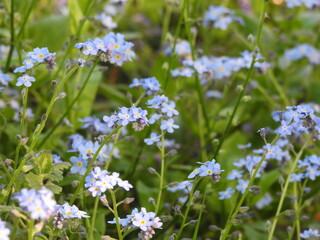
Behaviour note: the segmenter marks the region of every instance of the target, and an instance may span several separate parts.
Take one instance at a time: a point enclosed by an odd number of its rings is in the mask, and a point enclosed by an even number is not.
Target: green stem
[[[80,191],[85,181],[85,179],[88,175],[91,170],[92,167],[94,163],[97,158],[99,153],[104,145],[108,142],[115,132],[119,130],[120,126],[116,128],[108,135],[107,135],[103,142],[102,142],[97,150],[94,155],[89,164],[85,173],[82,177],[81,180],[78,185],[75,192],[72,197],[69,204],[72,205],[77,198]]]
[[[294,190],[295,201],[294,202],[295,218],[296,231],[297,235],[297,240],[301,240],[300,234],[301,230],[300,221],[300,209],[298,197],[297,182],[294,182],[293,186]],[[300,197],[302,197],[301,195]]]
[[[193,187],[190,193],[189,194],[189,198],[187,203],[187,207],[185,212],[183,216],[183,220],[181,224],[181,226],[177,235],[175,239],[175,240],[179,240],[180,237],[185,226],[188,214],[190,210],[190,208],[192,204],[193,198],[193,194],[195,190],[196,186],[196,184],[194,181],[193,186]]]
[[[119,221],[119,218],[117,208],[117,204],[115,195],[113,191],[114,190],[108,190],[111,196],[112,200],[114,214],[116,222],[116,226],[118,234],[118,236],[119,240],[123,240],[123,238],[121,228]]]
[[[36,0],[32,0],[32,1],[28,9],[24,18],[22,22],[21,29],[20,27],[19,31],[17,35],[17,38],[20,39],[20,37],[22,34],[27,22],[33,8],[36,2]]]
[[[192,240],[197,240],[197,237],[199,229],[202,216],[205,205],[206,196],[207,192],[207,188],[208,184],[207,182],[204,194],[203,199],[201,206],[200,212],[199,215],[195,229]]]
[[[94,240],[94,234],[93,236],[95,226],[95,222],[96,216],[97,211],[99,202],[99,196],[96,196],[94,206],[92,217],[92,221],[91,226],[89,232],[89,239]]]
[[[213,158],[216,158],[218,155],[227,134],[228,134],[229,130],[230,127],[236,113],[240,104],[240,102],[246,90],[246,88],[250,80],[251,76],[254,66],[256,58],[256,54],[254,54],[252,60],[246,79],[244,83],[243,88],[238,97],[236,104],[228,121],[227,125],[218,146],[215,151]],[[266,9],[266,5],[265,1],[262,1],[263,3],[262,11],[260,16],[259,23],[258,31],[257,35],[257,39],[255,43],[255,47],[259,47],[262,33],[262,31],[264,20]]]
[[[106,163],[105,170],[108,170],[109,165],[112,159],[113,151],[114,153],[115,146],[117,143],[122,130],[122,126],[121,129],[120,127],[116,134],[116,137],[114,141],[108,157],[106,160]]]
[[[292,165],[288,175],[283,189],[282,190],[281,196],[276,213],[272,224],[271,229],[268,236],[268,240],[272,240],[274,234],[275,228],[277,224],[278,218],[281,211],[284,200],[287,192],[291,177],[296,168],[298,161],[300,158],[303,152],[308,145],[309,143],[309,141],[307,140],[298,153]]]
[[[34,224],[34,220],[32,219],[31,218],[29,222],[28,235],[28,240],[33,240],[34,230],[33,232]]]
[[[23,103],[23,108],[20,121],[20,130],[19,132],[21,137],[25,136],[24,135],[24,128],[25,118],[27,106],[28,92],[28,87],[24,88]],[[18,165],[19,154],[21,145],[21,143],[19,140],[18,143],[16,150],[14,165],[14,169],[16,169]]]
[[[15,40],[15,36],[14,27],[15,29],[14,22],[14,0],[11,0],[10,18],[10,36],[11,34],[10,41],[10,48],[9,53],[6,64],[4,73],[8,72],[14,49]]]
[[[76,96],[73,100],[70,105],[66,111],[60,118],[58,121],[50,130],[45,136],[39,146],[40,149],[44,144],[50,137],[60,125],[63,121],[64,119],[69,113],[74,105],[78,100],[83,92],[93,72],[93,71],[97,64],[97,61],[95,61],[90,70],[81,88]]]
[[[253,174],[250,176],[250,180],[248,185],[245,191],[242,195],[235,209],[232,211],[233,213],[229,219],[228,220],[225,228],[221,233],[220,240],[224,240],[226,239],[233,224],[234,220],[238,214],[239,211],[246,197],[249,192],[250,187],[252,186],[256,176],[262,164],[266,157],[266,153],[264,153],[264,154],[261,158],[258,164],[254,170]],[[271,145],[274,145],[280,137],[280,135],[277,135],[272,142]]]
[[[7,186],[3,191],[3,193],[0,199],[0,204],[3,203],[3,202],[10,192],[12,187],[16,180],[16,179],[21,171],[26,162],[29,158],[31,153],[32,153],[35,146],[44,127],[48,117],[52,109],[53,105],[57,99],[57,97],[60,91],[64,84],[76,70],[78,68],[76,67],[69,71],[69,72],[63,79],[57,87],[50,102],[46,112],[45,117],[37,127],[35,131],[34,136],[25,156],[22,159],[20,163],[18,168],[14,171],[14,173]]]
[[[56,72],[53,79],[55,79],[59,76],[58,75],[62,69],[69,54],[74,45],[76,39],[77,40],[78,40],[85,22],[87,19],[87,17],[90,13],[92,9],[95,4],[96,0],[88,0],[85,9],[84,16],[77,28],[77,30],[75,36],[71,36],[70,39],[70,43],[65,51],[65,54],[64,54]]]
[[[267,74],[268,76],[271,80],[274,86],[278,92],[283,101],[286,106],[289,106],[290,104],[290,102],[283,89],[276,78],[271,70],[269,70],[271,69],[267,70]]]
[[[172,9],[170,5],[169,4],[165,4],[165,13],[164,20],[162,26],[161,45],[162,44],[164,44],[165,39],[168,32],[170,21]]]
[[[173,61],[174,56],[175,58],[175,50],[179,34],[180,34],[183,20],[183,15],[184,9],[185,11],[186,3],[185,5],[186,0],[183,0],[182,8],[181,12],[182,14],[180,14],[177,26],[175,33],[173,44],[169,61],[168,69],[167,71],[165,80],[163,88],[164,92],[166,90],[169,80],[171,72]]]
[[[160,182],[158,196],[155,211],[155,213],[158,214],[160,207],[162,194],[164,182],[164,177],[165,159],[165,154],[164,137],[165,133],[162,129],[161,134],[161,146],[160,150],[161,154],[161,165]]]

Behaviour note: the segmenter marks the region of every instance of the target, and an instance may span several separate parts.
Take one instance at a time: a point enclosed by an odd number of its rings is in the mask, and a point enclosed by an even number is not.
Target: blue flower
[[[152,132],[150,136],[150,138],[148,138],[144,139],[144,141],[147,145],[151,145],[160,141],[160,139],[161,135],[158,135],[154,132]]]
[[[35,80],[35,78],[26,74],[24,74],[24,75],[18,78],[17,81],[16,86],[20,86],[24,85],[25,87],[29,87],[33,84],[30,82],[34,82]]]
[[[79,173],[80,175],[84,175],[87,169],[87,160],[86,160],[81,157],[76,157],[74,156],[70,158],[70,160],[73,164],[73,165],[70,170],[71,173]]]
[[[11,80],[12,82],[12,78],[7,74],[4,74],[1,70],[0,68],[0,85],[4,86],[8,86],[8,84]]]
[[[83,54],[88,55],[94,56],[95,55],[98,53],[98,48],[96,46],[95,42],[91,40],[88,40],[86,43],[85,42],[83,47],[85,48],[83,52]]]
[[[229,199],[233,196],[232,195],[235,191],[230,187],[228,188],[224,191],[220,191],[219,194],[220,195],[219,198],[221,200],[225,199]]]
[[[304,239],[308,239],[313,240],[319,239],[320,235],[318,230],[317,229],[313,230],[314,229],[309,229],[307,230],[306,230],[302,233],[300,233],[300,237]]]
[[[243,171],[239,171],[235,169],[233,169],[229,174],[227,178],[228,180],[232,180],[241,178],[242,176]]]
[[[16,68],[14,71],[14,73],[19,73],[17,72],[22,73],[26,72],[26,69],[28,69],[24,66],[23,66]]]
[[[34,65],[34,64],[36,61],[34,59],[30,58],[29,59],[25,59],[23,62],[24,65],[26,69],[31,69]]]
[[[238,186],[237,184],[236,189],[242,193],[243,194],[248,186],[249,182],[249,180],[238,179]]]
[[[170,100],[167,104],[166,102],[162,104],[162,110],[161,108],[162,113],[166,113],[168,117],[172,117],[174,115],[178,115],[179,113],[175,108],[175,102],[171,101]]]
[[[171,118],[167,120],[162,120],[161,123],[160,129],[163,130],[165,130],[169,132],[169,133],[173,133],[175,131],[173,130],[179,128],[179,126],[175,124],[174,125],[174,120]]]
[[[112,29],[117,27],[117,23],[114,22],[111,16],[106,15],[105,13],[102,13],[98,15],[94,18],[97,20],[101,21],[102,25],[108,29]]]

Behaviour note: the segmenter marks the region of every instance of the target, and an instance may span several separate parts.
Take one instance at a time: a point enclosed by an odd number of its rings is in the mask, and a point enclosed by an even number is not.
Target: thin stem
[[[253,71],[256,58],[256,56],[254,55],[251,62],[250,68],[248,72],[247,76],[243,85],[243,87],[238,97],[236,104],[228,121],[227,125],[221,138],[219,142],[218,146],[215,150],[215,152],[213,158],[215,159],[218,155],[224,141],[228,133],[233,120],[240,104],[241,100],[244,95],[246,88],[250,80],[252,72]]]
[[[155,211],[155,213],[158,214],[160,206],[162,194],[164,181],[164,177],[165,159],[165,152],[164,137],[165,133],[162,129],[161,134],[161,146],[160,150],[161,154],[161,165],[160,182],[158,196]]]
[[[187,207],[185,212],[183,216],[183,220],[181,224],[181,226],[177,235],[175,239],[175,240],[179,240],[180,237],[185,226],[188,214],[190,210],[191,205],[193,200],[193,194],[196,186],[196,182],[195,184],[194,182],[193,187],[190,193],[189,194],[189,198],[187,203]]]
[[[85,88],[93,72],[93,71],[97,64],[97,61],[95,61],[90,70],[81,88],[76,96],[73,100],[70,105],[66,111],[60,118],[58,121],[51,129],[46,135],[43,139],[41,143],[39,144],[39,148],[41,148],[44,144],[50,137],[54,132],[60,125],[63,121],[64,119],[69,113],[74,105],[78,100]]]
[[[19,132],[21,137],[23,137],[24,133],[24,128],[25,118],[27,106],[28,92],[28,87],[24,88],[23,100],[23,108],[20,121],[20,130]],[[18,143],[16,150],[14,165],[14,169],[16,169],[18,165],[19,154],[21,145],[21,143],[19,140]]]
[[[297,182],[294,182],[293,186],[294,190],[295,201],[294,202],[295,218],[296,231],[297,235],[297,240],[301,240],[300,234],[301,230],[300,221],[300,209],[298,197]],[[300,197],[302,197],[301,195]]]
[[[112,159],[113,151],[114,153],[115,146],[117,143],[122,130],[122,126],[121,129],[120,127],[116,134],[116,136],[111,149],[108,157],[106,160],[106,163],[105,170],[108,170],[109,165]]]
[[[169,61],[168,69],[167,71],[165,80],[163,90],[165,91],[167,87],[169,80],[171,72],[173,61],[173,59],[175,55],[175,50],[179,34],[180,34],[183,20],[183,14],[184,10],[186,6],[186,0],[183,0],[182,8],[181,12],[182,14],[180,14],[178,22],[176,31],[175,32],[173,44]]]
[[[298,153],[292,165],[288,175],[283,189],[282,190],[281,196],[276,213],[272,224],[271,229],[268,236],[268,240],[272,240],[274,234],[275,228],[277,224],[278,218],[281,211],[284,200],[287,192],[291,177],[296,168],[298,161],[300,158],[302,154],[305,149],[309,144],[309,140],[307,140]]]
[[[11,0],[10,18],[10,48],[9,53],[6,64],[5,71],[4,71],[5,73],[8,72],[14,49],[15,40],[15,36],[14,27],[15,29],[14,22],[14,0]]]
[[[262,164],[266,157],[266,153],[264,153],[264,154],[261,158],[257,166],[254,170],[253,174],[251,175],[249,183],[246,189],[242,195],[238,203],[231,216],[228,220],[225,228],[221,233],[220,240],[225,240],[227,237],[232,226],[234,220],[238,214],[239,211],[246,197],[249,192],[250,187],[252,186],[256,176]],[[271,145],[274,145],[280,137],[280,135],[277,135],[272,142]]]
[[[94,206],[92,217],[92,221],[91,226],[89,232],[89,236],[91,240],[94,240],[94,234],[93,236],[95,225],[96,215],[98,207],[99,201],[99,196],[96,196]]]
[[[202,216],[205,205],[206,196],[208,187],[207,188],[208,184],[206,184],[206,186],[202,202],[200,211],[196,226],[194,232],[192,240],[197,240],[197,237],[199,229]]]
[[[28,235],[28,240],[32,240],[33,239],[34,231],[33,232],[34,224],[34,220],[32,219],[31,218],[29,222]]]
[[[274,86],[278,92],[283,101],[286,106],[289,106],[290,104],[290,102],[283,89],[276,78],[271,70],[267,70],[267,75],[271,80]]]
[[[246,90],[246,88],[251,78],[252,73],[256,59],[256,54],[253,54],[253,56],[251,64],[246,78],[244,83],[243,88],[239,95],[235,106],[229,119],[226,127],[218,146],[215,151],[213,158],[216,158],[218,155],[226,136],[228,133],[232,122],[240,104],[242,98]],[[260,44],[260,42],[262,31],[264,20],[266,8],[266,4],[264,0],[263,3],[262,11],[260,16],[259,23],[258,31],[257,35],[257,39],[255,43],[255,47],[258,47]]]
[[[77,28],[77,30],[75,36],[70,37],[70,43],[65,51],[65,54],[64,54],[56,72],[53,79],[57,78],[58,75],[62,69],[67,58],[75,42],[80,35],[85,22],[87,19],[87,17],[90,13],[92,9],[95,4],[96,0],[88,0],[85,9],[84,16]]]
[[[28,9],[24,18],[22,22],[21,29],[20,27],[19,31],[17,35],[18,40],[22,34],[27,22],[32,10],[34,5],[35,5],[36,1],[37,0],[32,0],[32,1]]]
[[[108,190],[111,196],[112,200],[113,208],[116,224],[117,232],[118,232],[118,236],[119,240],[122,240],[123,238],[121,228],[120,226],[118,213],[117,208],[117,204],[115,195],[113,191],[112,190]]]
[[[44,127],[48,117],[52,109],[53,105],[57,99],[57,97],[61,89],[66,81],[70,78],[72,74],[76,71],[77,67],[76,67],[69,71],[69,72],[63,79],[57,87],[50,102],[46,112],[45,117],[37,127],[34,133],[34,136],[25,156],[22,159],[20,163],[18,168],[14,171],[14,173],[7,186],[3,191],[3,193],[0,199],[0,205],[5,200],[6,196],[8,196],[14,183],[15,183],[16,179],[21,171],[26,162],[29,158],[31,153],[32,153],[35,146]]]
[[[120,126],[116,128],[108,135],[107,135],[103,142],[102,142],[97,150],[94,155],[89,164],[85,173],[82,177],[81,180],[78,185],[74,194],[70,201],[70,205],[73,205],[74,201],[76,200],[81,189],[85,181],[85,179],[88,175],[91,170],[92,167],[94,163],[97,158],[99,153],[105,144],[108,142],[115,132],[119,130]]]

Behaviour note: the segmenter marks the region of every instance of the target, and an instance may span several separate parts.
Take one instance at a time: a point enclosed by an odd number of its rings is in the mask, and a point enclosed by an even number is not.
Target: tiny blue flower
[[[232,195],[235,191],[230,187],[228,188],[224,191],[220,191],[219,194],[220,195],[219,198],[221,200],[225,199],[229,199],[233,196]]]
[[[167,120],[162,120],[161,123],[160,129],[163,130],[165,130],[169,132],[169,133],[173,133],[175,131],[173,130],[179,128],[179,126],[175,124],[174,125],[174,120],[171,118]]]
[[[20,86],[24,85],[25,87],[29,87],[33,84],[30,82],[34,82],[35,80],[35,78],[26,74],[24,74],[24,75],[18,78],[17,81],[16,86]]]

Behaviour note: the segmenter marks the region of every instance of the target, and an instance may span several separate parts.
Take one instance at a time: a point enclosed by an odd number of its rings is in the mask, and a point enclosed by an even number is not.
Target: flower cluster
[[[320,118],[314,115],[314,111],[312,107],[308,105],[300,105],[296,106],[288,106],[285,111],[278,111],[273,113],[274,120],[281,123],[281,126],[275,130],[275,133],[279,134],[284,137],[291,135],[299,136],[304,133],[308,133],[315,137],[315,138],[320,139]]]
[[[110,128],[114,126],[126,126],[130,123],[133,123],[133,128],[138,131],[142,130],[148,123],[147,114],[148,113],[146,110],[142,110],[139,106],[138,108],[133,105],[133,106],[129,108],[125,107],[121,107],[118,112],[116,112],[110,116],[105,116],[103,117],[103,121],[105,121]]]
[[[57,205],[55,200],[53,198],[53,193],[44,187],[37,191],[33,189],[29,190],[25,188],[20,191],[20,192],[16,194],[15,199],[19,201],[19,206],[25,211],[30,213],[30,217],[33,219],[42,219],[44,220],[55,214]]]
[[[138,87],[142,87],[146,92],[147,95],[152,95],[152,94],[160,91],[160,88],[161,86],[157,79],[154,77],[149,77],[151,78],[137,79],[133,79],[133,83],[128,86],[131,88]]]
[[[241,17],[236,16],[234,12],[234,11],[231,10],[221,6],[210,6],[208,10],[206,12],[204,16],[203,25],[206,26],[211,26],[222,30],[226,30],[231,23],[235,21],[243,25],[245,23],[244,22]]]
[[[65,219],[78,218],[78,219],[83,218],[89,218],[89,217],[85,211],[83,211],[79,210],[77,206],[74,205],[72,206],[67,202],[60,206],[58,210],[62,215]]]
[[[8,74],[3,73],[1,69],[0,70],[0,92],[3,88],[4,87],[8,87],[9,82],[13,80],[12,79]]]
[[[82,175],[84,175],[87,169],[88,162],[94,155],[98,149],[99,147],[99,142],[94,142],[86,140],[80,135],[79,134],[75,134],[70,136],[71,141],[71,147],[72,149],[68,151],[71,152],[76,152],[80,154],[76,157],[77,156],[72,156],[70,159],[73,165],[70,170],[71,173],[78,173]],[[104,145],[99,152],[97,158],[99,162],[103,162],[108,159],[113,145],[112,143],[107,144],[109,145]],[[114,147],[112,153],[113,157],[119,158],[119,152],[118,148]]]
[[[301,6],[305,6],[310,9],[316,6],[320,6],[320,2],[317,0],[285,0],[287,7],[291,8]]]
[[[243,68],[250,68],[253,58],[253,52],[245,51],[241,53],[242,57],[210,57],[204,56],[195,61],[187,60],[182,61],[183,67],[170,71],[173,77],[183,76],[187,77],[191,77],[195,70],[197,72],[201,80],[202,84],[206,83],[210,79],[214,79],[219,80],[231,76],[233,72],[239,71]],[[261,72],[265,72],[265,70],[271,65],[266,62],[261,62],[263,58],[259,53],[256,55],[254,67]]]
[[[293,48],[286,51],[285,54],[286,59],[293,61],[295,61],[305,57],[308,59],[311,64],[320,64],[320,51],[308,44],[300,44]]]
[[[99,133],[106,134],[110,133],[112,130],[106,123],[102,122],[99,118],[93,117],[87,117],[83,119],[79,119],[78,121],[83,123],[84,124],[80,127],[83,129],[87,129],[92,130]]]
[[[302,233],[300,233],[300,237],[304,239],[316,240],[320,239],[320,235],[318,230],[317,229],[313,230],[314,229],[307,229],[309,230],[304,230],[304,232]]]
[[[320,176],[320,157],[319,157],[315,155],[312,155],[308,156],[304,156],[306,157],[302,160],[299,160],[298,163],[298,168],[299,172],[297,173],[293,173],[290,180],[292,182],[297,182],[302,180],[308,178],[313,181],[317,178],[316,177]]]
[[[85,186],[91,193],[93,197],[99,196],[103,193],[108,189],[112,189],[116,186],[120,187],[126,190],[128,192],[130,188],[134,188],[133,187],[127,180],[123,180],[119,178],[119,173],[115,172],[111,173],[98,167],[95,167],[89,174],[86,178],[85,181],[86,181]]]
[[[147,212],[145,208],[141,208],[141,209],[140,213],[136,207],[131,213],[131,214],[126,216],[126,218],[122,219],[119,218],[120,225],[128,229],[134,228],[138,227],[141,231],[140,235],[140,239],[144,239],[147,240],[151,238],[155,233],[154,229],[161,229],[163,223],[162,223],[160,218],[155,216],[157,215],[153,212]],[[112,221],[108,221],[108,223],[114,224],[116,223],[115,219]]]
[[[54,70],[53,69],[56,64],[55,61],[55,57],[56,53],[50,53],[48,49],[49,48],[43,47],[45,48],[36,48],[32,51],[26,53],[27,58],[23,61],[23,66],[19,67],[14,70],[14,73],[25,73],[26,71],[31,69],[37,66],[36,64],[40,64],[44,63],[48,66],[46,67],[50,70]],[[23,74],[22,76],[17,79],[17,81],[16,86],[20,86],[24,85],[26,87],[30,87],[35,80],[35,78],[27,74]]]
[[[212,176],[212,178],[214,182],[218,182],[220,179],[220,174],[225,170],[221,170],[220,168],[220,164],[215,161],[213,158],[211,161],[208,161],[204,163],[200,162],[197,163],[201,165],[201,167],[197,168],[190,173],[188,177],[189,178],[193,178],[197,176],[202,176],[200,177],[208,176]]]
[[[0,219],[0,240],[7,240],[11,239],[9,237],[10,233],[10,229],[9,229],[5,226],[5,222]]]
[[[89,39],[89,40],[83,43],[77,43],[74,48],[80,49],[83,54],[89,56],[99,56],[102,61],[106,62],[108,61],[121,67],[123,63],[127,61],[131,61],[135,54],[131,49],[133,47],[133,43],[125,41],[123,35],[118,33],[116,34],[112,32],[107,34],[104,38],[96,38],[93,40]],[[83,65],[84,61],[83,59],[80,59],[81,65]]]

